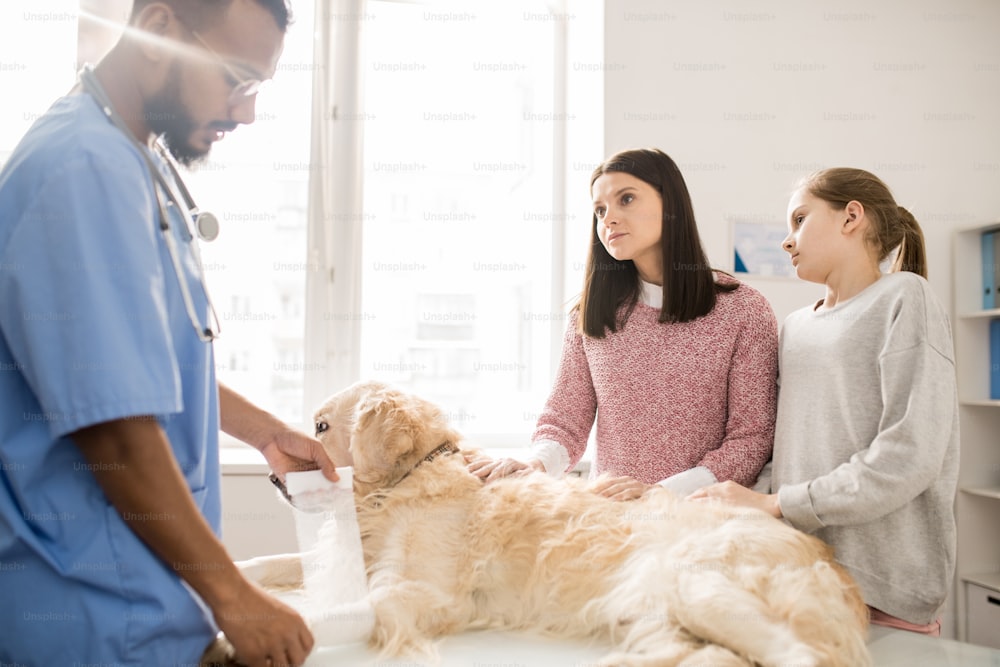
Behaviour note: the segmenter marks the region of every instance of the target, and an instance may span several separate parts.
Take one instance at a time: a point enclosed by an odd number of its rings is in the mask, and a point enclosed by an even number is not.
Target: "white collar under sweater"
[[[645,305],[653,307],[658,309],[662,307],[663,299],[663,290],[662,286],[653,284],[640,279],[641,287],[641,294],[640,301]]]
[[[662,286],[647,282],[640,278],[641,289],[640,302],[645,305],[660,309],[663,303],[663,290]],[[717,274],[713,271],[713,279],[718,280]]]

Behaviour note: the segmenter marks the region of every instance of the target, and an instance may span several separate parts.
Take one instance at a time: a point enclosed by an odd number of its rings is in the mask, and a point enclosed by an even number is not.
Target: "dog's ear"
[[[393,393],[375,392],[363,398],[358,404],[351,447],[355,461],[362,457],[372,468],[379,468],[388,477],[394,476],[391,470],[407,468],[406,461],[416,445],[416,437],[419,430],[419,419],[413,413],[405,397]]]

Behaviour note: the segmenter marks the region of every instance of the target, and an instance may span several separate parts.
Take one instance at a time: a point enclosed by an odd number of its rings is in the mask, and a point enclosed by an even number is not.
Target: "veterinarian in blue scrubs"
[[[76,90],[58,101],[29,131],[0,173],[0,591],[0,663],[49,666],[93,663],[135,666],[197,664],[221,627],[243,662],[250,665],[302,664],[313,640],[301,617],[242,578],[218,538],[221,519],[218,432],[220,428],[260,448],[276,473],[321,464],[333,480],[337,476],[317,441],[291,428],[216,382],[209,305],[183,198],[154,191],[154,168],[176,189],[166,157],[151,149],[147,140],[163,134],[174,157],[187,164],[206,154],[221,132],[254,119],[254,92],[233,78],[234,62],[261,79],[273,74],[289,16],[283,0],[235,0],[213,13],[197,2],[137,2],[130,25],[159,41],[124,38]],[[164,207],[177,254],[172,257],[160,227]]]

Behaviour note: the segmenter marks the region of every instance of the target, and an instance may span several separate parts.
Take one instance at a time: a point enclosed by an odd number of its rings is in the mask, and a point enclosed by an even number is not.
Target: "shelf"
[[[963,313],[959,315],[959,319],[985,319],[1000,318],[1000,308],[997,308],[989,310],[982,310]]]
[[[1000,230],[1000,221],[995,221],[982,224],[972,227],[968,227],[957,230],[957,234],[971,234],[982,233],[992,231]]]
[[[961,488],[960,491],[967,494],[982,497],[1000,500],[1000,487],[968,487],[966,488]]]
[[[956,616],[956,636],[966,641],[982,619],[971,618],[967,589],[972,585],[1000,594],[1000,534],[997,530],[997,517],[1000,510],[1000,481],[996,474],[998,424],[1000,424],[1000,400],[991,399],[990,354],[990,333],[993,320],[1000,320],[1000,308],[983,308],[983,268],[982,233],[1000,231],[1000,221],[994,220],[967,229],[956,231],[952,241],[952,321],[954,338],[956,379],[959,393],[961,441],[960,446],[959,497],[955,507],[957,528],[956,573],[953,611]]]
[[[988,573],[968,573],[964,574],[960,577],[962,581],[975,584],[992,590],[1000,592],[1000,572],[990,572]]]

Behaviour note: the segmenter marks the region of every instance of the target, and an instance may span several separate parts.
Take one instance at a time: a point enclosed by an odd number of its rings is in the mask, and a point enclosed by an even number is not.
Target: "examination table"
[[[443,638],[438,646],[441,659],[436,667],[593,667],[597,660],[612,650],[608,645],[577,640],[554,639],[518,632],[481,631],[464,633]],[[881,627],[872,627],[868,641],[875,667],[1000,667],[1000,650],[944,639],[927,637],[908,632]],[[420,662],[406,657],[381,659],[362,643],[316,648],[303,667],[433,667],[431,663]],[[278,595],[292,606],[298,606],[295,593]]]
[[[440,667],[590,667],[609,650],[598,646],[589,646],[584,642],[548,639],[515,632],[469,632],[445,638],[439,646],[441,660]],[[1000,667],[1000,650],[992,649],[945,639],[937,639],[886,628],[872,630],[869,643],[875,667]],[[303,667],[426,667],[423,663],[404,658],[381,659],[360,644],[317,648]]]

